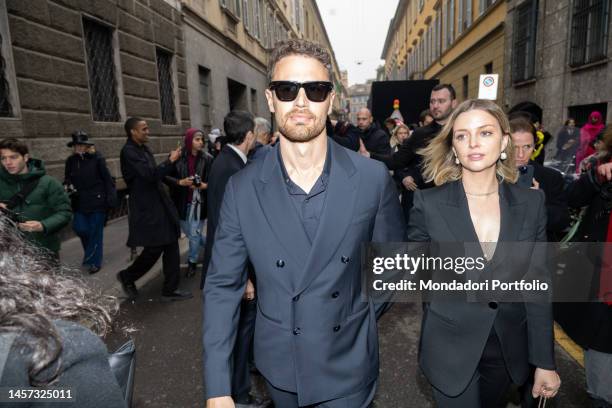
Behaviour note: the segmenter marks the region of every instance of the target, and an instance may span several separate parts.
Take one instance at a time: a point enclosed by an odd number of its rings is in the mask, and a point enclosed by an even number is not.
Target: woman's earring
[[[500,157],[501,160],[503,161],[507,159],[507,153],[504,151],[502,151]]]
[[[455,164],[459,165],[460,163],[460,161],[456,155],[455,157],[455,161],[454,159],[455,163]]]

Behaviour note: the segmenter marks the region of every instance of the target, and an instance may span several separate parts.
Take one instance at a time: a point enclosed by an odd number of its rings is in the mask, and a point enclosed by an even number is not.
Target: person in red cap
[[[207,216],[206,192],[208,187],[208,177],[213,158],[204,148],[205,144],[203,131],[195,128],[189,128],[186,132],[181,157],[173,164],[174,168],[166,180],[171,188],[171,197],[178,211],[182,230],[189,240],[188,265],[187,277],[191,277],[195,275],[200,250],[204,247],[204,239],[202,233],[204,221]]]

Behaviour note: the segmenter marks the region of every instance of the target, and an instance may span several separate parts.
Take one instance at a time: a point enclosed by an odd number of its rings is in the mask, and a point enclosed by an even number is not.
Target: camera
[[[77,191],[76,187],[72,184],[64,184],[64,189],[68,196],[71,197],[77,193]]]
[[[197,174],[193,176],[192,182],[194,186],[199,187],[202,183],[202,181],[200,175]]]

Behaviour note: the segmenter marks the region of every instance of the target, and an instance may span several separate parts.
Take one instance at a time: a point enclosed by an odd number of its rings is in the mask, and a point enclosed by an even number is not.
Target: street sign
[[[480,99],[497,100],[498,78],[499,74],[485,74],[480,76],[479,85],[479,89],[478,98]]]

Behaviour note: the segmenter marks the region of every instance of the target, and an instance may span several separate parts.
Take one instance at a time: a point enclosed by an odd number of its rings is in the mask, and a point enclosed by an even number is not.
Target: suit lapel
[[[299,270],[303,269],[306,263],[311,245],[293,205],[289,198],[279,165],[277,157],[278,144],[265,158],[259,177],[255,182],[255,190],[259,204],[270,226],[279,242],[297,265]],[[287,283],[294,281],[290,278]]]
[[[478,242],[478,238],[471,220],[468,205],[461,181],[454,181],[448,185],[446,200],[438,204],[440,212],[448,227],[454,236],[456,242]],[[452,237],[449,237],[448,242],[453,241]]]
[[[505,248],[504,243],[509,243],[516,242],[521,230],[524,220],[526,208],[526,203],[523,201],[518,201],[512,192],[508,184],[503,181],[500,186],[500,210],[501,216],[500,235],[498,241],[498,252],[497,248],[493,260],[493,266],[503,263],[511,248]]]
[[[329,262],[344,238],[351,221],[354,211],[354,205],[356,201],[357,183],[356,170],[348,154],[334,142],[329,142],[328,147],[331,163],[329,182],[326,189],[326,197],[318,228],[304,269],[300,278],[295,281],[299,283],[296,289],[296,293],[302,293],[310,284],[322,271]]]

